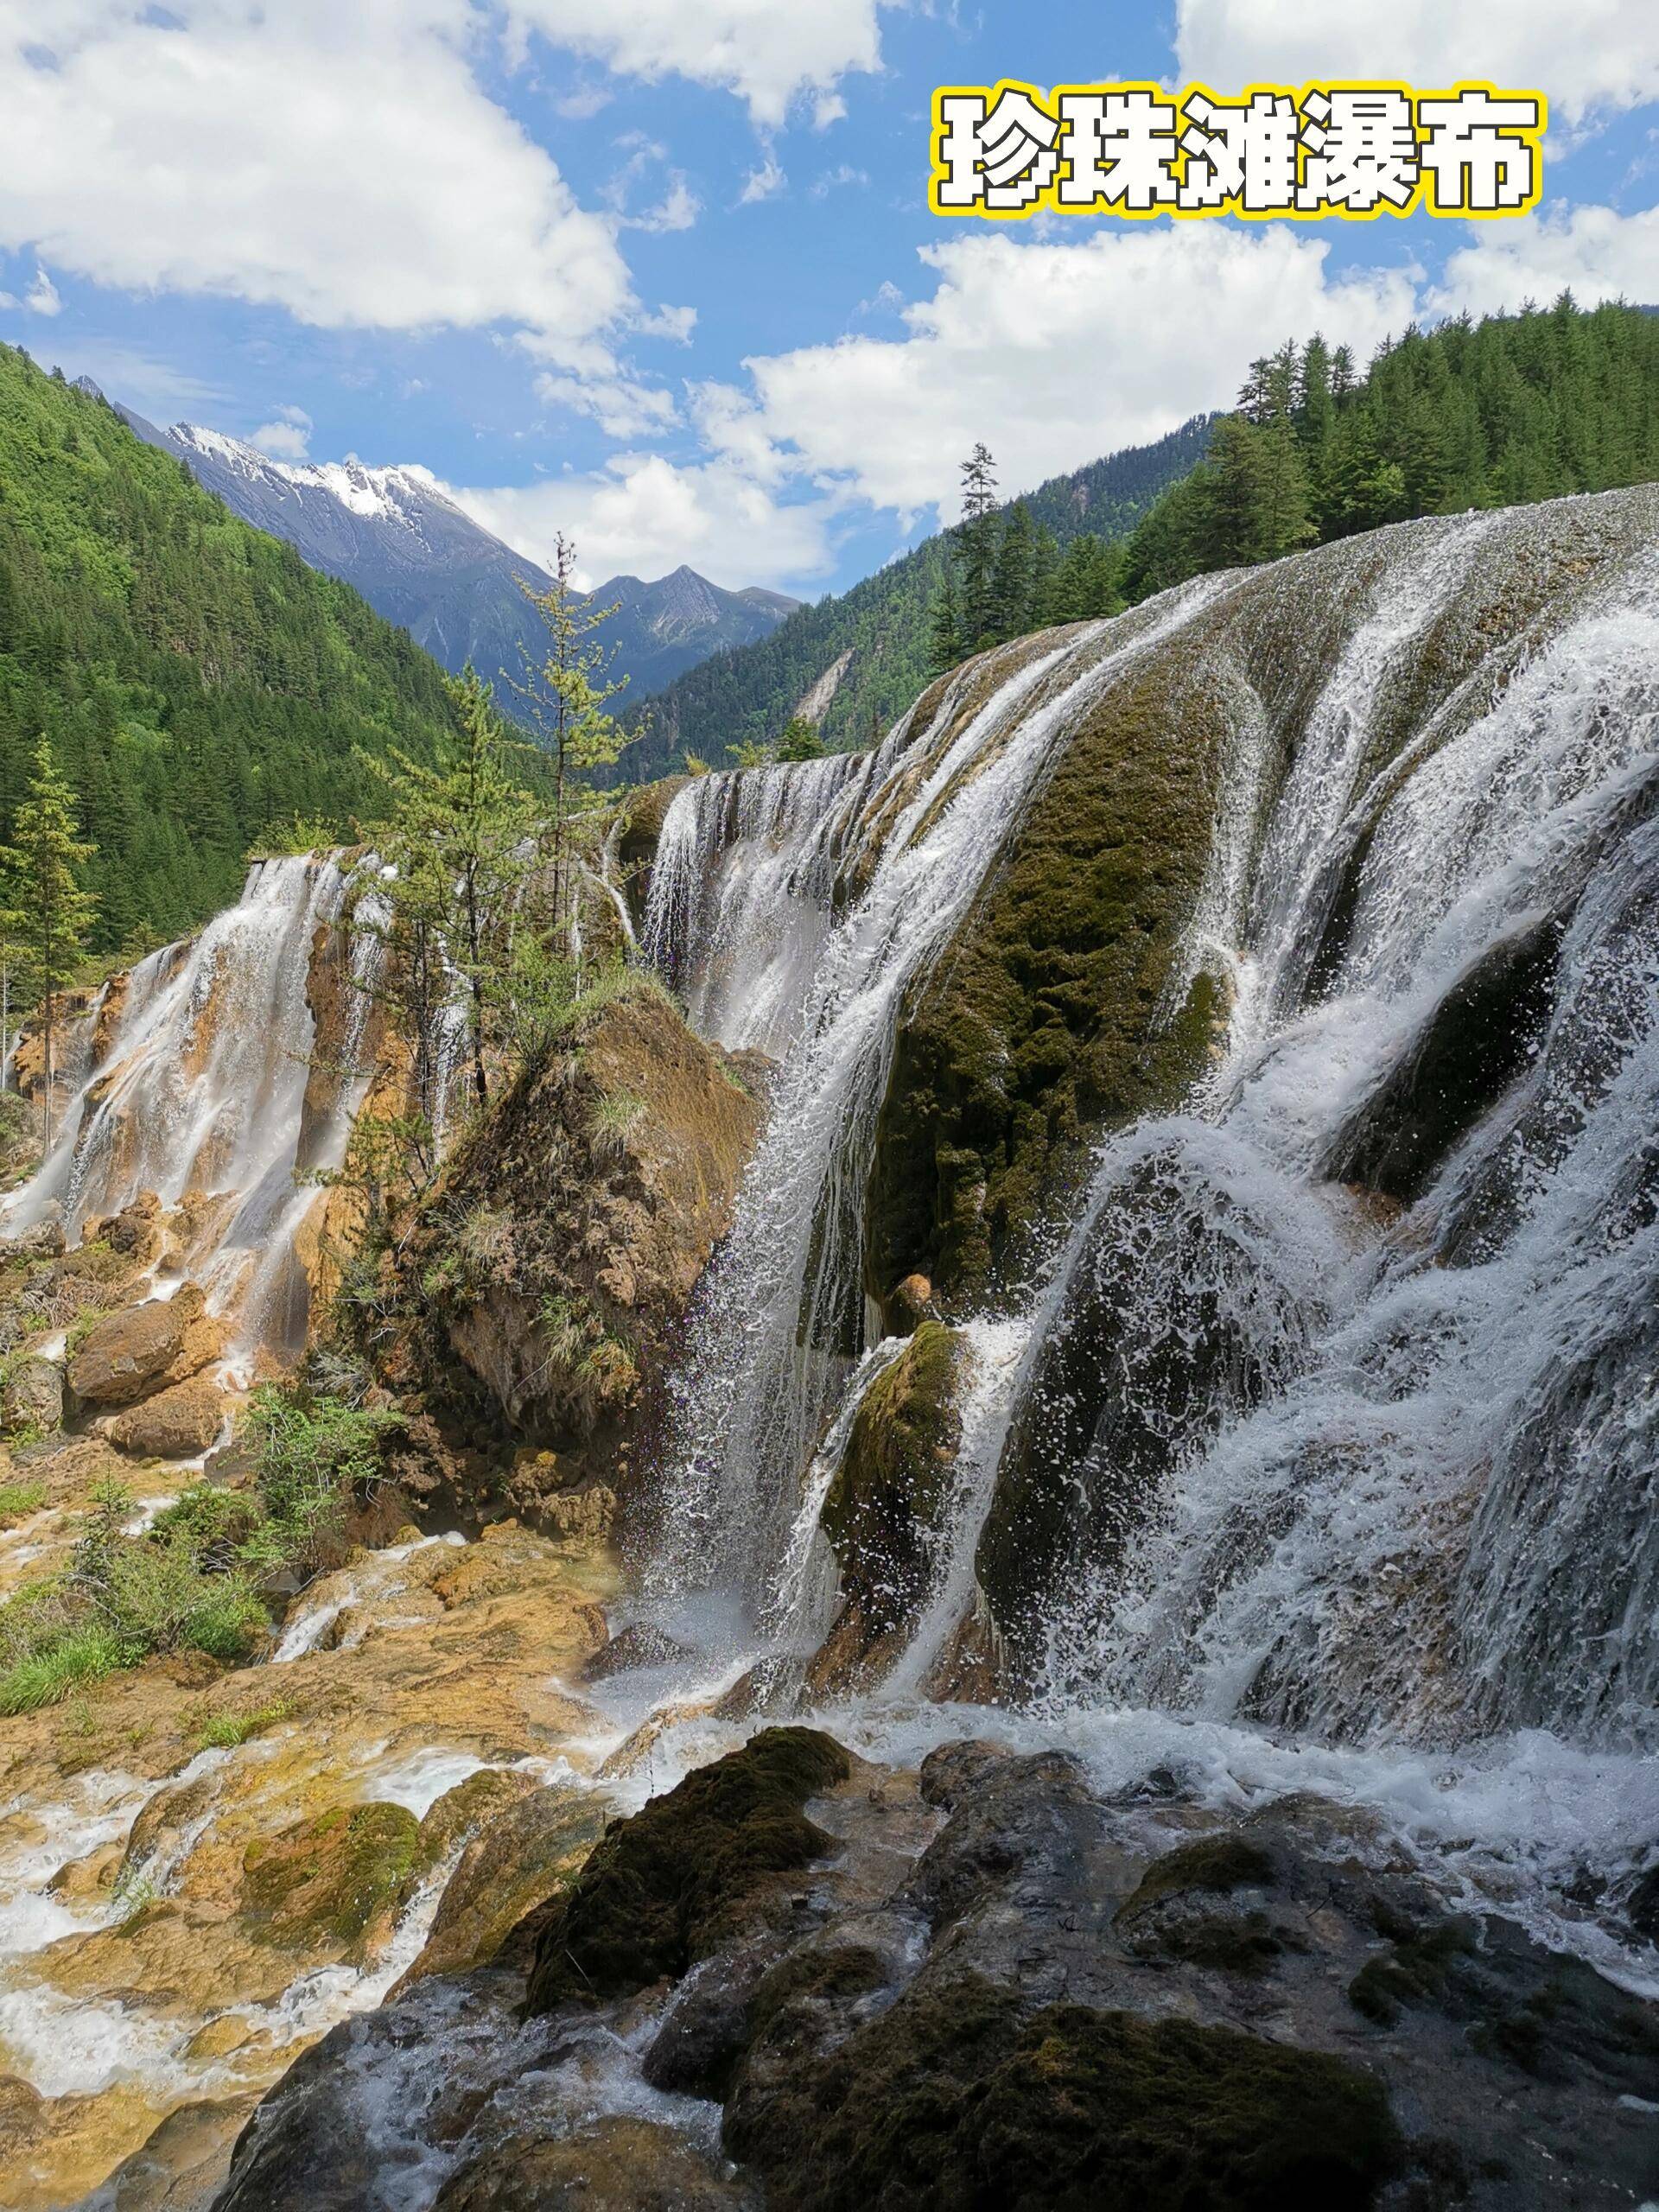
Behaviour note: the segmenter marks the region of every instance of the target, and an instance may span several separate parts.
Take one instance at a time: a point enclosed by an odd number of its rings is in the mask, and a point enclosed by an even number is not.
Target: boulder
[[[568,1885],[603,1834],[609,1808],[607,1800],[593,1792],[550,1788],[531,1791],[489,1819],[467,1845],[445,1889],[424,1947],[405,1979],[410,1983],[433,1974],[456,1974],[493,1961],[520,1921]]]
[[[714,2172],[708,2161],[676,2129],[640,2118],[621,2115],[600,2119],[574,2132],[519,2139],[486,2152],[451,2177],[435,2201],[435,2212],[723,2212],[754,2202],[747,2190]]]
[[[154,1300],[124,1309],[99,1321],[70,1362],[67,1380],[77,1400],[99,1406],[125,1407],[194,1376],[220,1354],[223,1333],[219,1322],[207,1313],[204,1294],[195,1283],[184,1283],[171,1300]]]
[[[67,1241],[61,1222],[54,1210],[30,1228],[0,1241],[0,1258],[8,1261],[60,1258],[65,1253]]]
[[[64,1410],[64,1374],[60,1365],[40,1357],[26,1357],[9,1372],[0,1393],[0,1418],[9,1433],[30,1429],[50,1434],[61,1427]]]
[[[162,1390],[111,1418],[104,1432],[117,1447],[135,1456],[165,1459],[190,1459],[207,1451],[218,1438],[224,1421],[226,1401],[216,1384],[199,1375]]]

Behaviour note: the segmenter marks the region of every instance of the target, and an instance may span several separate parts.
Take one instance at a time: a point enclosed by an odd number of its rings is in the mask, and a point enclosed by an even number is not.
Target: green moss
[[[1225,1894],[1241,1887],[1271,1887],[1274,1878],[1274,1862],[1266,1852],[1240,1835],[1231,1833],[1202,1838],[1178,1847],[1155,1861],[1116,1917],[1121,1923],[1170,1897],[1196,1891]]]
[[[1368,1961],[1349,1985],[1348,1996],[1357,2011],[1382,2025],[1392,2024],[1404,2008],[1431,2001],[1444,1993],[1452,1967],[1475,1948],[1469,1929],[1462,1922],[1452,1921],[1443,1926],[1406,1935],[1382,1955]]]
[[[976,2108],[969,2126],[981,2204],[1135,2205],[1140,2212],[1335,2212],[1368,2205],[1399,2157],[1399,2138],[1381,2084],[1336,2057],[1174,2018],[1149,2022],[1128,2014],[1059,2005],[1033,2019]]]
[[[418,1862],[419,1824],[406,1807],[372,1802],[354,1808],[334,1808],[269,1840],[257,1840],[247,1847],[243,1863],[243,1897],[249,1916],[268,1923],[274,1939],[308,1948],[352,1947],[397,1902]]]
[[[741,2072],[728,2113],[727,2147],[761,2169],[772,2212],[865,2212],[871,2204],[903,2204],[908,2212],[1005,2212],[1005,2208],[1135,2208],[1135,2212],[1361,2212],[1396,2163],[1401,2143],[1381,2084],[1337,2057],[1214,2027],[1071,2005],[1053,2006],[1021,2023],[1017,1998],[973,1975],[907,1994],[825,2050],[808,2017],[825,1993],[808,1980],[772,2018]]]
[[[630,1819],[613,1825],[541,1935],[527,1998],[532,2014],[569,2000],[601,1999],[627,1994],[664,1977],[677,1979],[718,1942],[746,1902],[833,1848],[832,1840],[804,1816],[804,1803],[848,1777],[848,1756],[833,1740],[816,1731],[792,1727],[762,1730],[743,1749],[696,1771]]]
[[[36,1512],[44,1504],[47,1495],[46,1486],[40,1482],[19,1481],[0,1484],[0,1527],[6,1527]]]
[[[1217,988],[1205,976],[1172,1007],[1175,957],[1205,868],[1230,708],[1195,650],[1179,658],[1154,652],[1109,690],[1078,730],[945,956],[931,968],[906,1003],[878,1130],[866,1274],[872,1294],[886,1300],[899,1281],[918,1270],[949,1290],[978,1284],[1040,1213],[1055,1176],[1091,1133],[1175,1104],[1201,1068],[1213,1039]]]
[[[839,1468],[822,1509],[821,1523],[839,1556],[843,1592],[859,1600],[867,1628],[876,1635],[901,1624],[919,1590],[925,1563],[926,1537],[941,1514],[961,1436],[956,1399],[963,1351],[957,1334],[938,1321],[924,1320],[899,1355],[871,1382],[859,1407]]]

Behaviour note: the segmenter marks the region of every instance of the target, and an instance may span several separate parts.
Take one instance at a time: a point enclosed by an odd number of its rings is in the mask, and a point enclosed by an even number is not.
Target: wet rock
[[[676,1667],[690,1663],[695,1656],[690,1649],[661,1628],[649,1623],[635,1623],[622,1630],[594,1655],[584,1670],[584,1678],[590,1682],[604,1681],[620,1674],[643,1669]]]
[[[0,1419],[8,1431],[30,1430],[43,1434],[53,1433],[62,1427],[65,1402],[64,1371],[59,1363],[37,1357],[25,1358],[7,1372],[0,1397]]]
[[[96,2193],[97,2212],[202,2212],[225,2180],[232,2146],[254,2101],[244,2096],[183,2104],[162,2121],[142,2148],[127,2158]]]
[[[270,1940],[303,1949],[346,1948],[366,1952],[386,1930],[419,1859],[419,1823],[406,1807],[372,1802],[357,1808],[338,1807],[296,1824],[271,1839],[250,1844],[244,1854],[243,1910],[251,1923],[268,1929]]]
[[[206,1313],[204,1294],[198,1284],[185,1283],[171,1299],[150,1300],[110,1315],[95,1325],[68,1365],[68,1383],[77,1400],[99,1406],[124,1407],[193,1376],[219,1355],[223,1344],[219,1324]]]
[[[925,1580],[929,1541],[942,1517],[961,1434],[957,1402],[967,1358],[962,1337],[937,1320],[921,1320],[899,1355],[869,1383],[855,1415],[842,1459],[822,1509],[821,1525],[836,1550],[840,1570],[841,1610],[809,1672],[809,1687],[818,1693],[857,1684],[893,1656],[897,1641],[910,1626]]]
[[[1478,964],[1446,995],[1401,1061],[1335,1141],[1326,1169],[1334,1179],[1358,1184],[1407,1205],[1421,1196],[1459,1140],[1489,1112],[1535,1055],[1549,1007],[1563,932],[1561,920],[1553,917],[1485,950]]]
[[[112,1418],[104,1432],[118,1448],[140,1457],[181,1459],[194,1457],[207,1451],[218,1438],[225,1421],[227,1401],[215,1384],[200,1376],[163,1389]]]
[[[88,1219],[82,1224],[82,1243],[102,1243],[136,1271],[149,1267],[160,1257],[163,1236],[163,1221],[159,1198],[155,1192],[144,1192],[120,1212],[109,1217]]]
[[[399,1242],[399,1262],[385,1291],[390,1325],[376,1348],[381,1381],[411,1408],[407,1452],[423,1465],[393,1471],[416,1491],[440,1484],[474,1504],[500,1505],[550,1533],[589,1538],[602,1532],[614,1508],[639,1494],[646,1463],[642,1446],[666,1414],[664,1366],[677,1347],[687,1304],[729,1215],[762,1116],[760,1104],[728,1076],[721,1052],[694,1035],[664,995],[644,986],[593,1015],[580,1035],[526,1071],[447,1161],[442,1197]]]
[[[592,1791],[550,1788],[532,1790],[490,1816],[466,1847],[445,1890],[424,1946],[405,1979],[405,1984],[431,1974],[453,1974],[492,1963],[527,1915],[566,1888],[605,1833],[607,1800]]]
[[[531,2012],[543,2012],[569,1999],[585,2001],[627,1994],[664,1977],[677,1979],[716,1945],[736,1914],[781,1879],[832,1850],[831,1838],[801,1809],[808,1800],[848,1778],[851,1763],[840,1746],[817,1731],[779,1727],[760,1732],[744,1749],[697,1771],[628,1821],[613,1825],[587,1865],[539,1942],[527,1998]]]
[[[617,2116],[550,2137],[521,2139],[487,2152],[449,2179],[435,2200],[434,2212],[730,2212],[754,2202],[752,2196],[671,2128],[639,2119]]]
[[[31,1228],[0,1241],[0,1261],[10,1262],[59,1258],[66,1252],[67,1242],[61,1221],[54,1209]]]

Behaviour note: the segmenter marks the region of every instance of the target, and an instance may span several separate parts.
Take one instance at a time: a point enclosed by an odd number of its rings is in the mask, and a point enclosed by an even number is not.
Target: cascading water
[[[864,1197],[903,993],[968,910],[1009,825],[1032,798],[1053,747],[1114,682],[1227,585],[1206,578],[1112,626],[1095,625],[1018,654],[987,690],[976,664],[945,690],[926,728],[907,716],[859,775],[843,771],[834,811],[796,834],[804,866],[789,875],[797,890],[833,898],[842,883],[866,881],[826,933],[767,1132],[751,1170],[738,1220],[712,1274],[695,1342],[679,1379],[682,1452],[661,1573],[679,1586],[734,1574],[766,1616],[777,1610],[776,1577],[800,1503],[799,1480],[868,1333],[862,1274]],[[835,882],[817,864],[827,852],[842,855]]]
[[[683,1382],[682,1454],[662,1579],[738,1582],[757,1620],[812,1641],[805,1519],[865,1367],[864,1215],[876,1122],[910,989],[947,951],[1058,754],[1136,661],[1204,665],[1230,723],[1206,870],[1166,1000],[1208,968],[1230,993],[1225,1049],[1177,1112],[1110,1137],[1024,1321],[967,1318],[1016,1376],[976,1392],[931,1596],[890,1689],[917,1688],[962,1610],[989,1601],[1016,1684],[1052,1724],[1084,1708],[1154,1707],[1347,1742],[1459,1739],[1528,1724],[1613,1745],[1649,1730],[1659,1671],[1659,1417],[1654,1395],[1659,1084],[1659,562],[1650,491],[1503,515],[1436,519],[1192,588],[1121,617],[976,664],[842,780],[798,768],[691,786],[670,811],[670,872],[652,891],[653,948],[707,1018],[712,973],[785,979],[812,962],[769,1132],[705,1297]],[[1281,596],[1300,576],[1332,612],[1336,645],[1314,670]],[[785,886],[796,942],[750,942],[748,916]],[[781,979],[765,1017],[774,1038],[791,1029]]]
[[[296,1183],[296,1169],[338,1166],[360,1091],[368,962],[378,950],[366,937],[353,946],[341,1066],[321,1073],[328,1101],[299,1159],[316,1025],[309,995],[314,943],[339,920],[348,896],[347,874],[329,856],[302,855],[254,863],[239,903],[215,918],[198,936],[148,956],[79,1024],[78,1087],[62,1115],[55,1143],[35,1177],[5,1208],[6,1229],[22,1231],[56,1210],[72,1238],[87,1218],[117,1213],[151,1191],[168,1211],[187,1205],[189,1221],[177,1264],[200,1280],[213,1309],[236,1316],[245,1344],[289,1347],[303,1339],[307,1287],[296,1258],[296,1240],[319,1193]]]

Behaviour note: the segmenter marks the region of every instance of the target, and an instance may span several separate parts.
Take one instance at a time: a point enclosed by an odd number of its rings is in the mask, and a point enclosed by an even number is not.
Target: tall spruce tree
[[[20,944],[25,948],[33,978],[41,992],[43,1053],[43,1145],[49,1149],[52,1141],[58,995],[70,981],[83,957],[97,902],[83,886],[82,874],[97,852],[94,844],[80,836],[73,792],[55,763],[48,740],[42,734],[35,743],[26,792],[16,810],[11,844],[0,851],[0,870],[16,888]]]
[[[532,726],[554,763],[554,803],[550,833],[554,912],[565,912],[566,807],[575,777],[613,763],[639,733],[625,731],[607,709],[626,688],[627,677],[613,680],[607,674],[614,654],[601,634],[617,607],[598,607],[575,586],[576,546],[560,531],[556,539],[552,580],[544,594],[524,584],[526,598],[540,617],[547,635],[537,657],[526,652],[524,679],[515,685]]]

